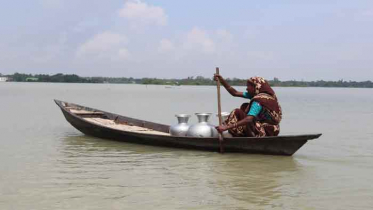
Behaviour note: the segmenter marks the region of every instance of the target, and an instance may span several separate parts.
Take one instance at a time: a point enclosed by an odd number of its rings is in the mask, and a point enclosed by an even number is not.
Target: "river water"
[[[318,209],[373,209],[373,89],[303,88],[275,88],[284,112],[281,134],[295,134],[324,133],[319,139],[310,141],[291,157],[242,154],[225,154],[148,146],[111,141],[85,136],[67,123],[58,107],[53,103],[54,98],[128,116],[166,124],[176,124],[176,113],[217,112],[216,87],[196,86],[172,86],[92,84],[4,83],[0,84],[0,209],[131,209]],[[243,103],[245,99],[231,97],[226,91],[222,89],[222,111],[229,111]],[[212,117],[211,122],[216,124],[218,118]],[[190,123],[198,121],[194,115]],[[243,92],[245,87],[236,87]]]

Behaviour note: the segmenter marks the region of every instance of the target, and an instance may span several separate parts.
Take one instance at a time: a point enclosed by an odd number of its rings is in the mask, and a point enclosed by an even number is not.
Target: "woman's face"
[[[246,89],[248,93],[252,96],[256,95],[255,94],[255,88],[253,84],[249,84],[247,87],[247,89]]]

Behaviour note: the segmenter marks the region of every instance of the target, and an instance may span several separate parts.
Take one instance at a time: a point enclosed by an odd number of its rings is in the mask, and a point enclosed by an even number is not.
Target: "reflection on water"
[[[55,179],[51,182],[59,188],[67,188],[70,195],[79,194],[81,188],[87,189],[93,187],[105,188],[106,192],[102,198],[117,201],[124,197],[133,203],[134,207],[146,207],[146,202],[136,203],[140,195],[149,192],[158,192],[159,196],[150,198],[152,205],[155,199],[167,207],[177,206],[181,204],[186,207],[197,208],[201,205],[205,207],[220,205],[226,208],[231,207],[237,208],[256,207],[271,205],[277,206],[286,189],[287,178],[298,171],[298,163],[291,157],[264,156],[258,155],[226,154],[222,155],[218,153],[186,150],[140,145],[105,140],[82,135],[76,136],[67,136],[62,139],[63,144],[59,147],[59,151],[62,156],[57,162]]]

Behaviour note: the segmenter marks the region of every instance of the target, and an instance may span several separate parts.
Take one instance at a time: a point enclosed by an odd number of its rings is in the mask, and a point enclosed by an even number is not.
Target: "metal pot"
[[[225,122],[228,118],[230,114],[229,112],[221,112],[222,120],[222,124],[225,124]],[[228,130],[222,132],[223,137],[229,137],[227,138],[233,137],[232,134],[229,133]],[[218,113],[216,116],[219,117]]]
[[[192,125],[188,130],[186,134],[186,136],[195,137],[218,137],[218,132],[213,125],[209,124],[208,121],[211,115],[211,113],[196,113],[199,123]]]
[[[173,136],[186,136],[186,134],[190,126],[188,123],[188,122],[190,115],[184,114],[177,114],[179,115],[174,115],[176,116],[178,120],[178,124],[176,124],[172,126],[170,126],[169,133]]]
[[[229,112],[221,112],[222,120],[223,125],[228,118],[230,114]],[[218,113],[217,115],[216,113],[216,117],[219,117]]]

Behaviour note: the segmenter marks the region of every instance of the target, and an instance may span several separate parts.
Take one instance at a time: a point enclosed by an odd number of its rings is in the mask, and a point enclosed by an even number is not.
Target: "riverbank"
[[[100,83],[123,84],[168,85],[172,85],[176,86],[183,85],[192,85],[197,86],[202,85],[207,86],[212,85],[216,85],[215,81],[211,78],[207,78],[200,76],[194,77],[194,76],[181,79],[171,79],[149,78],[118,77],[83,77],[73,74],[61,74],[61,73],[53,75],[39,74],[34,75],[30,74],[16,73],[12,75],[2,75],[8,78],[8,82],[39,82],[62,83]],[[322,80],[314,81],[296,81],[298,80],[281,81],[276,77],[271,80],[268,80],[271,86],[276,87],[335,87],[358,88],[373,88],[373,82],[369,80],[365,81],[346,81],[342,80],[334,81],[326,81]],[[227,82],[233,86],[246,86],[246,79],[230,78],[226,78]]]

